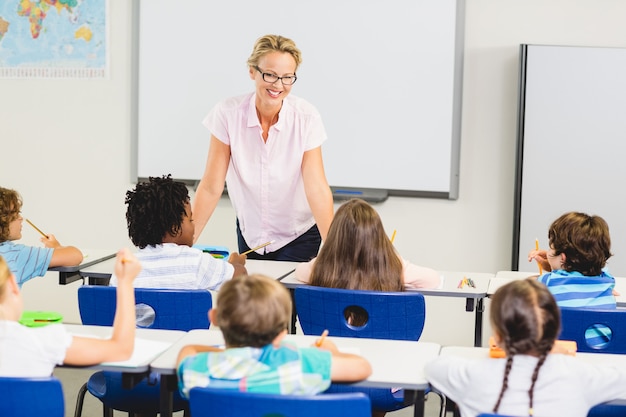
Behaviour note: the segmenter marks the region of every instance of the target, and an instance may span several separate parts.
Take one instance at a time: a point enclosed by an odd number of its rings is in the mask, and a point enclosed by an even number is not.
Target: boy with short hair
[[[365,358],[357,355],[339,352],[335,345],[327,339],[318,340],[319,347],[298,348],[284,340],[291,317],[292,300],[288,292],[279,282],[261,275],[243,276],[224,284],[218,295],[216,306],[208,312],[212,323],[220,328],[224,337],[226,348],[197,345],[184,346],[177,359],[179,388],[183,396],[188,397],[191,388],[209,386],[258,393],[310,395],[325,391],[332,382],[352,382],[367,378],[371,373],[371,366]]]
[[[139,182],[134,190],[127,191],[125,202],[127,206],[126,216],[129,236],[139,250],[136,254],[142,265],[142,270],[133,285],[138,288],[195,289],[218,290],[225,281],[248,272],[244,266],[246,257],[237,253],[232,253],[227,262],[215,258],[210,254],[193,247],[194,227],[188,190],[184,183],[175,181],[169,175],[161,177],[150,177],[147,182]],[[109,282],[112,287],[118,283],[114,274]]]
[[[22,200],[18,192],[14,190],[0,187],[0,254],[5,260],[9,268],[16,278],[17,283],[20,288],[27,281],[33,278],[45,275],[49,267],[68,266],[79,265],[83,259],[82,251],[73,246],[62,246],[53,234],[44,235],[40,240],[45,247],[36,247],[13,243],[22,238],[22,232],[23,218],[21,214]]]

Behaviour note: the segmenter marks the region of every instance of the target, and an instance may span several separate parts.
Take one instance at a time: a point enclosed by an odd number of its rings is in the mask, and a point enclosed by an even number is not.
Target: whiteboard
[[[464,0],[326,0],[274,3],[245,0],[214,1],[200,0],[137,0],[139,4],[138,20],[137,111],[137,176],[142,178],[170,173],[180,180],[200,180],[204,170],[211,135],[200,122],[217,102],[229,97],[252,92],[254,86],[248,75],[247,59],[257,38],[268,33],[280,34],[293,39],[303,53],[303,62],[297,72],[298,79],[291,93],[312,103],[321,113],[328,136],[322,148],[327,177],[331,186],[384,189],[393,194],[449,198],[457,198],[458,189]]]
[[[548,248],[547,234],[550,224],[564,212],[579,211],[601,216],[607,221],[611,235],[613,257],[608,262],[609,272],[616,276],[626,276],[626,162],[626,49],[618,48],[521,45],[520,117],[518,140],[518,167],[516,217],[519,225],[514,237],[513,269],[536,272],[538,266],[527,261],[527,254],[534,246],[537,237],[542,248]]]

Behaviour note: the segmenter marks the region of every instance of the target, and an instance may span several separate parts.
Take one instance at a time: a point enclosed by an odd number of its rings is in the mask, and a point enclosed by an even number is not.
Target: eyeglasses
[[[263,72],[258,66],[253,67],[260,73],[261,73],[263,81],[272,84],[276,83],[279,79],[283,85],[291,85],[295,83],[297,79],[297,75],[284,76],[280,77],[274,74],[270,73]]]

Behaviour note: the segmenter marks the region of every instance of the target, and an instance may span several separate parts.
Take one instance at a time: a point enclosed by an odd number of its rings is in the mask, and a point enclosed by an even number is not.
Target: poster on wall
[[[108,78],[108,67],[109,61],[107,40],[108,0],[0,0],[0,78],[94,78],[99,79]]]

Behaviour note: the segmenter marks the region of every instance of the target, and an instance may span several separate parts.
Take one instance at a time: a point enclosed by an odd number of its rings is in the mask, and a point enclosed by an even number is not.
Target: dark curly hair
[[[22,204],[21,196],[14,190],[0,187],[0,243],[8,240],[10,235],[9,226],[11,222],[17,218],[21,210]]]
[[[143,248],[149,245],[153,246],[162,244],[165,236],[169,233],[174,236],[180,232],[183,219],[186,214],[184,205],[190,201],[187,188],[184,183],[172,180],[171,175],[160,177],[149,177],[149,181],[138,183],[134,190],[127,191],[125,202],[127,206],[126,217],[129,236],[135,246]]]

